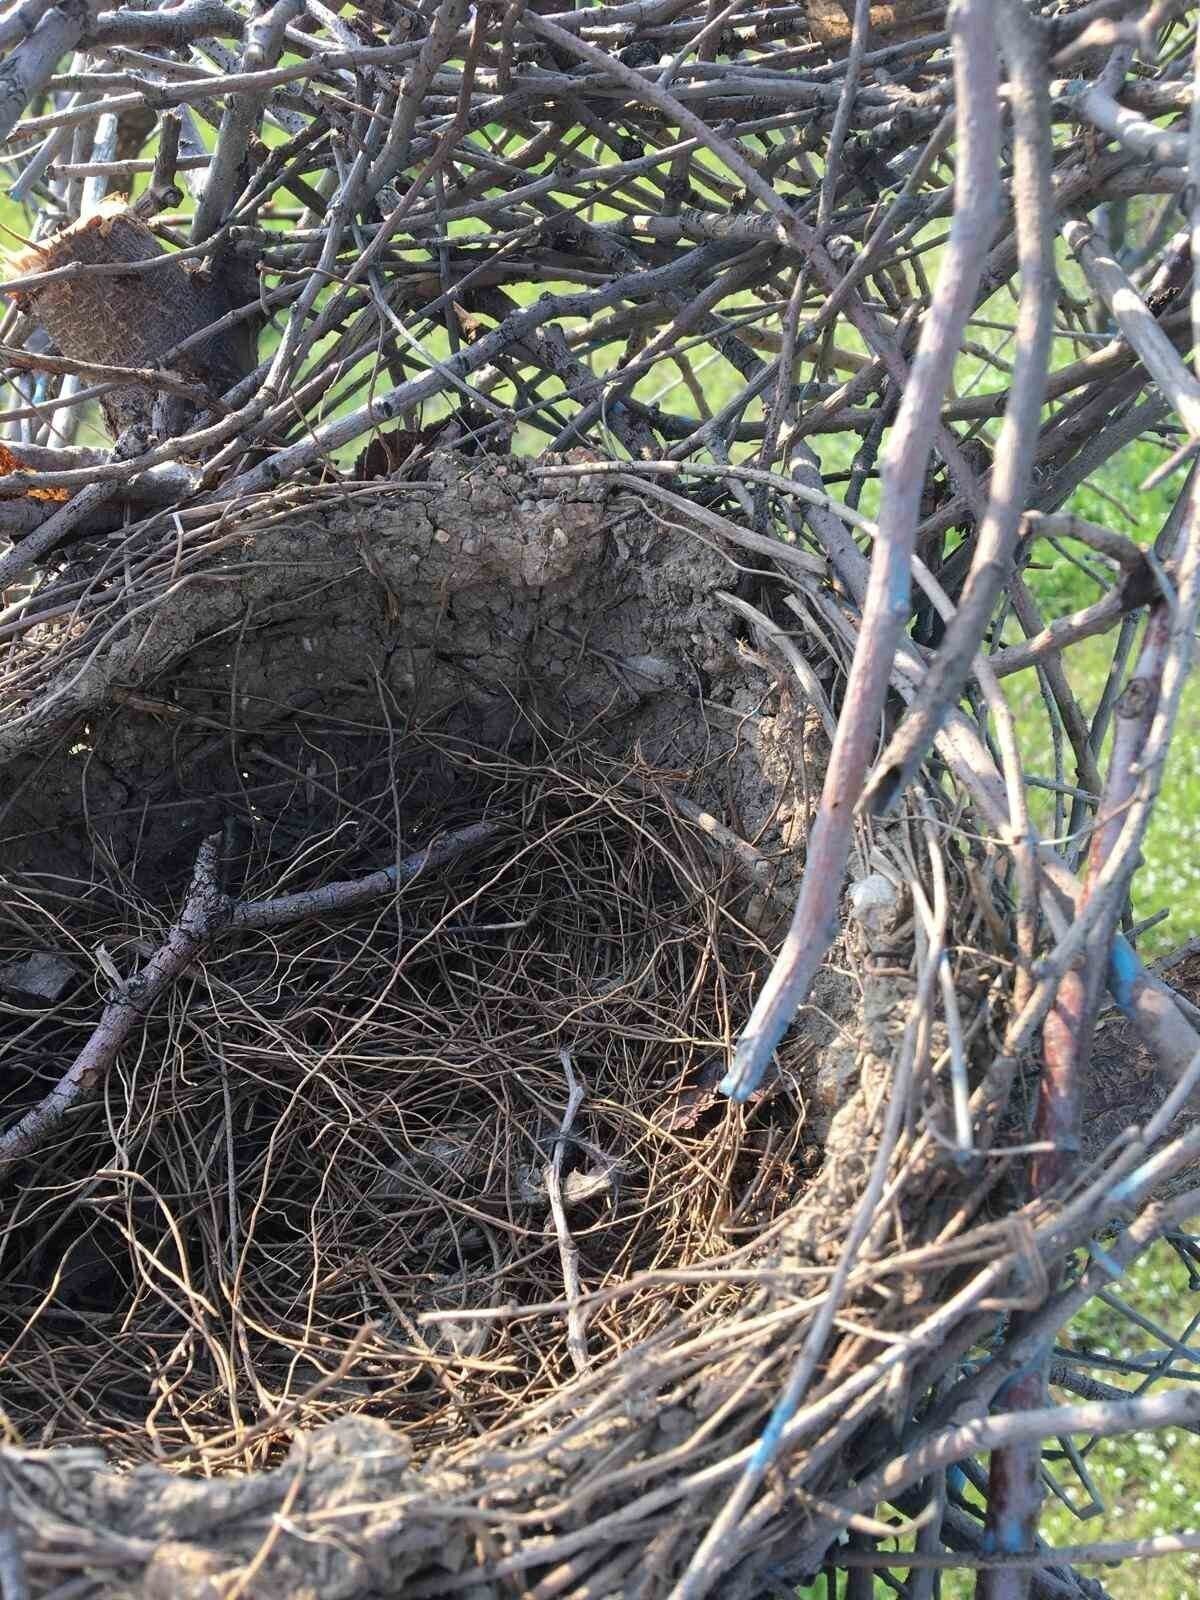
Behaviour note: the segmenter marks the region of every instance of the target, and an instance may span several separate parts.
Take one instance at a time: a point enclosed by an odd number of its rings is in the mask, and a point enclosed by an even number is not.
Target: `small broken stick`
[[[91,1037],[51,1092],[0,1136],[0,1172],[35,1151],[75,1107],[104,1081],[122,1045],[164,992],[180,978],[218,935],[229,930],[277,927],[314,915],[341,912],[386,895],[431,869],[443,866],[493,842],[502,831],[499,822],[478,822],[449,833],[396,864],[356,879],[259,901],[236,902],[219,889],[221,834],[210,835],[201,844],[183,909],[159,947],[136,974],[115,988]]]
[[[567,1104],[556,1141],[553,1156],[546,1174],[546,1185],[558,1240],[568,1311],[568,1348],[576,1372],[584,1373],[590,1365],[586,1333],[586,1316],[580,1304],[581,1290],[578,1262],[578,1249],[572,1238],[563,1202],[562,1171],[567,1139],[584,1096],[584,1087],[574,1072],[570,1052],[564,1048],[559,1053],[566,1077],[568,1093]]]

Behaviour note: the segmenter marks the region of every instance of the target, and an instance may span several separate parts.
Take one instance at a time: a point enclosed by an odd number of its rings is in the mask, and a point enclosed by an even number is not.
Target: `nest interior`
[[[269,1465],[294,1433],[349,1411],[387,1419],[421,1452],[491,1435],[572,1375],[562,1252],[572,1250],[587,1294],[586,1362],[600,1365],[651,1336],[697,1293],[687,1269],[729,1256],[796,1204],[818,1162],[830,1090],[816,1081],[823,1048],[840,1040],[856,986],[831,969],[778,1083],[735,1117],[714,1092],[769,951],[822,757],[821,735],[704,594],[731,573],[728,556],[582,485],[533,500],[514,463],[441,457],[427,482],[239,525],[211,583],[177,586],[149,629],[120,613],[93,549],[73,558],[88,586],[75,612],[38,641],[69,688],[53,740],[11,763],[4,824],[5,911],[0,936],[6,1122],[43,1097],[92,1033],[115,985],[148,962],[180,906],[201,841],[220,830],[222,887],[247,902],[365,875],[432,840],[489,819],[498,835],[445,872],[431,870],[367,908],[219,938],[147,1018],[102,1085],[24,1169],[0,1239],[4,1413],[12,1437],[29,1446],[103,1446],[110,1460],[209,1472]],[[72,670],[87,602],[107,606],[106,644]],[[723,848],[700,801],[744,830],[742,855]],[[55,998],[29,991],[30,958],[56,963]],[[563,1132],[573,1085],[583,1097]]]

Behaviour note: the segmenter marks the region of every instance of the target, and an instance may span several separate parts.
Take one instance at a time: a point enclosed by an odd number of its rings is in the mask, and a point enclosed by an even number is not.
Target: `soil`
[[[689,783],[704,768],[692,797],[770,855],[783,848],[782,875],[790,878],[821,758],[814,722],[744,650],[736,621],[714,596],[737,579],[734,563],[712,541],[609,494],[603,477],[558,480],[552,494],[528,479],[517,460],[436,455],[425,483],[299,494],[281,510],[222,526],[223,547],[212,560],[122,607],[119,570],[109,581],[114,598],[87,632],[74,620],[47,627],[26,649],[71,651],[55,682],[0,733],[0,763],[8,769],[0,821],[3,870],[88,880],[97,843],[149,890],[184,882],[200,839],[221,824],[232,803],[250,822],[274,816],[288,787],[267,765],[313,770],[314,784],[362,765],[367,731],[425,726],[496,750],[537,738],[586,741]],[[97,554],[85,549],[65,576],[97,570]]]

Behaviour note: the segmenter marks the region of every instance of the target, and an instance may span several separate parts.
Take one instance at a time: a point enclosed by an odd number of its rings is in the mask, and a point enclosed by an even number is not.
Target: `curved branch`
[[[768,1061],[805,996],[835,935],[837,909],[853,832],[854,814],[875,743],[895,657],[909,612],[910,566],[923,486],[944,395],[984,267],[998,215],[999,124],[997,62],[992,5],[966,0],[952,13],[960,157],[956,173],[956,211],[937,286],[884,458],[878,535],[873,552],[862,627],[816,821],[811,833],[806,869],[791,929],[736,1049],[723,1091],[739,1102],[746,1099],[760,1081]]]

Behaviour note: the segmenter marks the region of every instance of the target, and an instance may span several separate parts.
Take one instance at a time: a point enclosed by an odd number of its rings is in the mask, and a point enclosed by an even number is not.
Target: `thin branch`
[[[991,7],[969,0],[954,10],[955,78],[959,142],[955,216],[934,302],[927,318],[884,460],[879,521],[861,633],[817,817],[811,832],[805,873],[790,932],[739,1041],[723,1091],[742,1101],[756,1088],[772,1054],[807,992],[836,931],[836,914],[852,835],[854,814],[873,749],[895,654],[908,613],[910,563],[924,477],[938,414],[991,240],[997,212],[999,129],[997,112],[996,53]]]
[[[948,709],[957,701],[991,621],[998,598],[1011,573],[1016,542],[1032,474],[1046,386],[1057,291],[1054,251],[1049,98],[1042,40],[1022,5],[1005,0],[995,8],[997,29],[1011,75],[1009,89],[1015,141],[1014,187],[1021,294],[1014,333],[1017,349],[1008,404],[997,443],[988,504],[976,534],[970,569],[955,615],[917,697],[880,758],[863,794],[862,806],[875,816],[888,810],[911,781]]]
[[[427,873],[487,846],[502,834],[500,823],[475,823],[444,836],[396,864],[361,878],[261,901],[233,902],[217,887],[221,835],[210,835],[199,848],[193,878],[179,918],[168,930],[161,946],[135,975],[117,986],[88,1042],[49,1094],[0,1136],[0,1172],[41,1147],[78,1103],[91,1096],[104,1080],[129,1036],[143,1023],[157,1000],[185,974],[213,940],[231,930],[276,927],[312,916],[345,911],[393,893]]]
[[[586,1313],[580,1303],[582,1293],[579,1272],[579,1251],[572,1238],[563,1202],[562,1173],[568,1138],[585,1095],[584,1085],[575,1075],[569,1050],[561,1049],[560,1056],[567,1082],[568,1097],[551,1160],[546,1172],[546,1187],[558,1241],[567,1306],[568,1350],[577,1373],[587,1372],[590,1363],[586,1331]]]
[[[1063,226],[1063,237],[1082,265],[1092,287],[1110,311],[1124,335],[1187,428],[1190,437],[1200,438],[1200,380],[1191,374],[1119,263],[1098,241],[1092,229],[1086,223],[1070,221]]]

